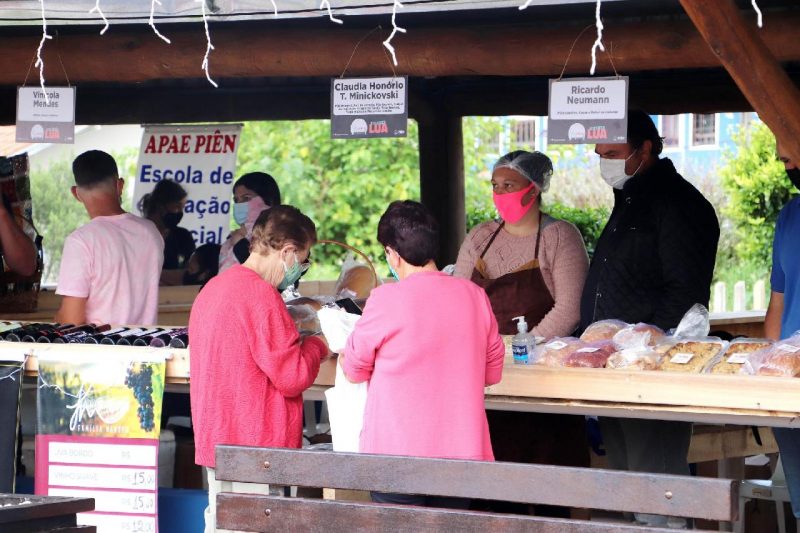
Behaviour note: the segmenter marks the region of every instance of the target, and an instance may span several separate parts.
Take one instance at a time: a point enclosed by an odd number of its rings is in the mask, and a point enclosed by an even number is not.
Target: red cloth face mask
[[[523,198],[527,193],[534,189],[535,184],[531,182],[531,185],[525,189],[517,192],[503,194],[493,193],[493,200],[498,212],[503,220],[507,223],[514,224],[520,221],[534,205],[536,201],[535,197],[525,205],[522,204]]]

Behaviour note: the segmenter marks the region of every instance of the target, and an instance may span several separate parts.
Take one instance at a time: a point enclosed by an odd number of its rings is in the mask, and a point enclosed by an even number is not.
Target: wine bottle
[[[138,336],[134,339],[132,345],[135,346],[150,346],[154,338],[165,335],[168,336],[175,330],[172,328],[164,328],[160,330],[151,334]]]
[[[95,331],[98,326],[95,324],[85,324],[65,329],[61,329],[49,332],[37,337],[36,342],[41,343],[51,343],[64,336],[72,335],[79,332],[87,333]]]
[[[107,345],[114,345],[118,343],[118,341],[127,336],[142,334],[141,333],[146,330],[143,328],[126,328],[125,331],[116,334],[104,336],[100,341],[100,344]]]
[[[112,329],[95,335],[91,335],[84,338],[81,342],[88,344],[100,344],[103,339],[116,335],[118,335],[130,329],[126,327],[120,327],[118,328]]]
[[[188,333],[184,334],[180,334],[174,337],[170,342],[169,347],[179,349],[184,349],[188,347],[189,343]]]
[[[20,342],[22,337],[23,337],[29,333],[47,325],[48,324],[42,323],[35,323],[23,325],[16,329],[9,331],[5,333],[4,338],[7,341],[16,342]]]
[[[106,324],[98,326],[91,325],[81,326],[70,331],[59,335],[59,333],[51,334],[50,342],[57,343],[83,343],[85,339],[92,336],[110,330],[110,325]],[[47,342],[40,338],[38,342]]]
[[[57,324],[47,324],[45,326],[35,330],[30,331],[21,338],[21,342],[31,343],[37,341],[41,337],[53,332],[67,330],[76,326],[73,324],[65,324],[61,325]]]
[[[175,329],[168,333],[158,335],[153,338],[149,346],[153,347],[162,348],[170,345],[172,340],[177,337],[181,335],[188,335],[188,328],[178,328],[180,329]]]
[[[128,346],[132,345],[135,340],[140,337],[150,335],[156,334],[161,331],[162,328],[152,328],[144,330],[132,335],[127,335],[119,339],[116,343],[118,345],[123,345]]]

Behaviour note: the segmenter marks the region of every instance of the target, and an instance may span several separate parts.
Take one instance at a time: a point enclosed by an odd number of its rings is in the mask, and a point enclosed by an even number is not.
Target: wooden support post
[[[784,145],[790,157],[795,161],[800,161],[800,91],[790,79],[781,65],[763,41],[755,21],[746,21],[734,0],[679,0],[698,30],[761,118]],[[765,34],[771,30],[768,26],[761,30]]]
[[[466,234],[465,194],[463,152],[463,136],[461,117],[448,112],[442,102],[438,102],[419,115],[419,132],[421,201],[434,214],[440,225],[440,245],[437,263],[440,268],[455,262],[461,244]]]

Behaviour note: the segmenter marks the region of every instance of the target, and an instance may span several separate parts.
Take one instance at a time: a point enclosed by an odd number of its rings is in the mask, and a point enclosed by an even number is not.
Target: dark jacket
[[[642,322],[653,324],[665,329],[676,327],[685,312],[696,302],[708,306],[719,235],[719,225],[714,209],[698,190],[679,175],[669,159],[660,159],[646,172],[630,179],[621,190],[614,190],[615,204],[608,222],[598,241],[581,300],[581,331],[597,320],[615,318],[631,323]]]

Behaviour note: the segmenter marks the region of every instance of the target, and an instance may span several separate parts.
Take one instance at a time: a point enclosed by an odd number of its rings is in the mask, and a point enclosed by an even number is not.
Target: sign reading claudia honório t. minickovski
[[[548,143],[557,144],[627,143],[628,77],[616,76],[612,77],[557,79],[550,79],[548,125]]]
[[[407,137],[408,109],[408,77],[381,77],[379,78],[336,78],[331,81],[331,138],[360,138]]]

